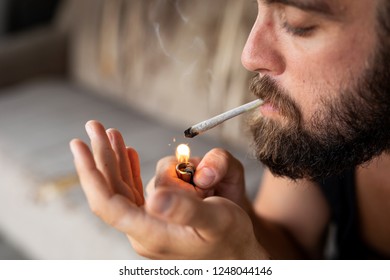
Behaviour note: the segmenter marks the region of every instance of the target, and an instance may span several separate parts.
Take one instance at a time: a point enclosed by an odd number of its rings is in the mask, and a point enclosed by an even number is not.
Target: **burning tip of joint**
[[[186,138],[192,138],[196,136],[197,134],[198,136],[198,132],[194,132],[192,131],[192,127],[188,128],[188,129],[184,131],[184,134]]]

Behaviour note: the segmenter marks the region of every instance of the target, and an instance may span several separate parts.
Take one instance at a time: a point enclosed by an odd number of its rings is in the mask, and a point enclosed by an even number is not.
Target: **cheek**
[[[304,122],[310,119],[317,111],[321,109],[319,100],[323,99],[324,97],[329,98],[335,94],[335,86],[333,85],[334,79],[332,79],[332,71],[325,68],[328,67],[315,62],[308,57],[304,57],[295,62],[290,74],[285,76],[284,82],[285,82],[284,86],[300,109]]]
[[[319,66],[319,77],[322,77],[325,82],[333,86],[338,87],[353,80],[354,78],[359,76],[367,66],[367,62],[371,52],[372,51],[364,48],[359,48],[359,43],[358,45],[354,39],[348,42],[340,42],[341,46],[345,46],[347,47],[336,48],[336,46],[326,49],[319,55],[313,57],[313,63]]]
[[[352,86],[355,80],[360,77],[363,72],[369,65],[370,58],[373,53],[375,42],[373,39],[365,38],[357,32],[354,33],[359,35],[349,37],[337,35],[330,39],[324,40],[317,40],[315,43],[304,49],[300,48],[292,48],[294,51],[289,52],[287,68],[283,78],[283,86],[291,93],[292,97],[301,108],[304,121],[309,119],[317,111],[322,109],[319,101],[325,99],[334,99],[338,97],[340,93],[340,89]]]

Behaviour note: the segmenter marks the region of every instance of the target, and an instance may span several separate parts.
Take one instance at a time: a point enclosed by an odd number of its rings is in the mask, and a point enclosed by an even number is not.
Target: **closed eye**
[[[311,35],[311,34],[316,28],[316,26],[300,27],[295,27],[291,25],[286,21],[285,20],[282,24],[283,29],[287,32],[294,36],[305,37]]]

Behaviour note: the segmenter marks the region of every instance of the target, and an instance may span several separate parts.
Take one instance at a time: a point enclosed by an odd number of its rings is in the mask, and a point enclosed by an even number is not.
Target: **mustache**
[[[269,103],[277,109],[280,113],[283,116],[299,125],[302,119],[299,107],[284,90],[279,88],[275,81],[270,78],[269,76],[265,75],[261,77],[257,74],[250,80],[250,89],[253,94],[264,101],[264,103]]]

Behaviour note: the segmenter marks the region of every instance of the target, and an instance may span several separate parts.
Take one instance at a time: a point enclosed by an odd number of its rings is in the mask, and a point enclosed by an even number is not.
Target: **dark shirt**
[[[329,204],[331,211],[331,219],[336,228],[336,255],[331,257],[337,259],[383,259],[386,257],[381,255],[368,246],[363,240],[361,235],[359,223],[358,210],[355,182],[355,170],[348,170],[340,175],[327,178],[318,182]]]

